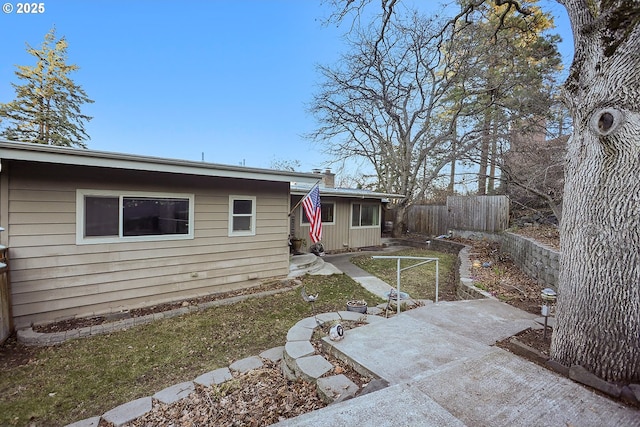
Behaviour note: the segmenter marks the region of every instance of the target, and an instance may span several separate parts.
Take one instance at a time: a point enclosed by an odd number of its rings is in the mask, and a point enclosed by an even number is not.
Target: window
[[[369,227],[380,226],[380,208],[379,204],[371,203],[354,203],[352,206],[352,227]]]
[[[134,241],[188,239],[193,238],[193,195],[154,193],[133,193],[119,194],[115,192],[96,190],[77,190],[77,244],[98,243],[111,243],[121,241]]]
[[[229,236],[251,236],[256,234],[255,230],[256,218],[256,198],[247,196],[237,196],[231,195],[229,198]]]
[[[335,205],[332,203],[321,203],[321,220],[323,224],[334,224],[334,213]],[[301,221],[303,225],[309,225],[309,220],[306,215],[302,206],[300,209],[302,213],[302,221]]]

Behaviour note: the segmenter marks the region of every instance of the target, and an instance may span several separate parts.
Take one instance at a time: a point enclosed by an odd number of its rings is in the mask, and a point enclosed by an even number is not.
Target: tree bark
[[[568,146],[563,214],[561,225],[561,255],[556,327],[553,334],[551,356],[565,365],[580,365],[604,380],[627,383],[640,381],[640,174],[640,86],[637,81],[640,74],[640,3],[626,0],[592,2],[597,4],[590,8],[582,0],[564,0],[571,21],[576,48],[574,61],[565,87],[574,127]]]
[[[477,195],[486,195],[487,185],[487,174],[489,158],[490,137],[491,139],[490,130],[491,123],[490,114],[490,109],[487,109],[484,113],[483,129],[482,131],[480,153],[478,177],[478,186]]]
[[[391,236],[395,238],[399,238],[403,236],[406,230],[406,223],[408,211],[408,200],[404,198],[395,208],[395,216]]]

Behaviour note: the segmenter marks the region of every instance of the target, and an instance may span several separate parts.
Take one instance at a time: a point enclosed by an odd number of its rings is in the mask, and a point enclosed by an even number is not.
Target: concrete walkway
[[[347,331],[343,340],[335,342],[325,339],[332,347],[335,354],[348,359],[362,370],[376,375],[389,383],[389,387],[353,398],[276,424],[281,427],[300,426],[328,427],[357,425],[390,426],[595,426],[640,426],[640,410],[626,407],[598,394],[575,382],[495,346],[496,342],[530,327],[539,327],[533,315],[493,299],[433,303]],[[327,265],[318,270],[319,275],[343,272],[372,292],[384,298],[391,286],[348,262],[354,254],[325,256]],[[217,384],[232,378],[230,369],[242,372],[258,365],[261,359],[281,360],[284,348],[280,347],[265,352],[258,357],[248,358],[197,378],[194,383]],[[101,417],[115,425],[121,425],[151,410],[151,396],[115,408]],[[188,382],[173,386],[152,396],[160,401],[177,399],[192,388]],[[101,416],[73,423],[74,427],[98,426]],[[301,268],[309,262],[301,258]]]
[[[360,255],[383,255],[388,252],[395,252],[404,249],[404,247],[398,246],[392,246],[390,247],[385,247],[382,251],[354,253],[349,253],[330,255],[325,256],[325,263],[329,263],[345,274],[346,274],[370,292],[384,299],[387,299],[388,292],[392,289],[391,285],[372,275],[368,272],[358,267],[350,262],[350,258]]]
[[[640,426],[640,411],[624,406],[597,394],[577,383],[493,345],[499,341],[529,327],[536,327],[533,315],[495,300],[485,299],[437,303],[408,311],[383,322],[378,322],[350,330],[342,341],[332,342],[335,352],[389,382],[390,386],[382,390],[361,396],[276,424],[281,427],[304,426],[328,427],[354,425],[399,426]]]

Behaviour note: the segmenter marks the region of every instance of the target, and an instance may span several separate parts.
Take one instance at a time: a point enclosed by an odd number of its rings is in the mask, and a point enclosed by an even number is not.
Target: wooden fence
[[[8,256],[7,257],[8,251],[6,247],[0,245],[0,344],[2,344],[11,334],[13,330],[13,322],[11,308],[11,301],[9,277]]]
[[[437,236],[447,234],[449,225],[448,218],[447,206],[443,205],[411,205],[408,211],[408,231]]]
[[[409,208],[408,217],[408,227],[409,231],[436,236],[445,234],[451,229],[490,232],[498,232],[508,228],[509,218],[509,199],[505,196],[448,196],[446,205],[414,205]]]

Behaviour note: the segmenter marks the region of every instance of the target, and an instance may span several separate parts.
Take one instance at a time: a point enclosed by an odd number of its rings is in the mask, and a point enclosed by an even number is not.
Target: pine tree
[[[0,104],[0,119],[4,128],[1,135],[10,140],[60,146],[78,146],[86,149],[85,141],[90,139],[83,126],[93,118],[81,113],[82,104],[95,102],[87,96],[83,89],[69,78],[69,74],[80,69],[77,65],[66,64],[68,44],[64,37],[56,40],[54,27],[47,33],[40,49],[33,48],[27,44],[27,52],[37,59],[36,66],[18,66],[15,73],[24,84],[12,84],[16,92],[16,99],[6,104]]]

